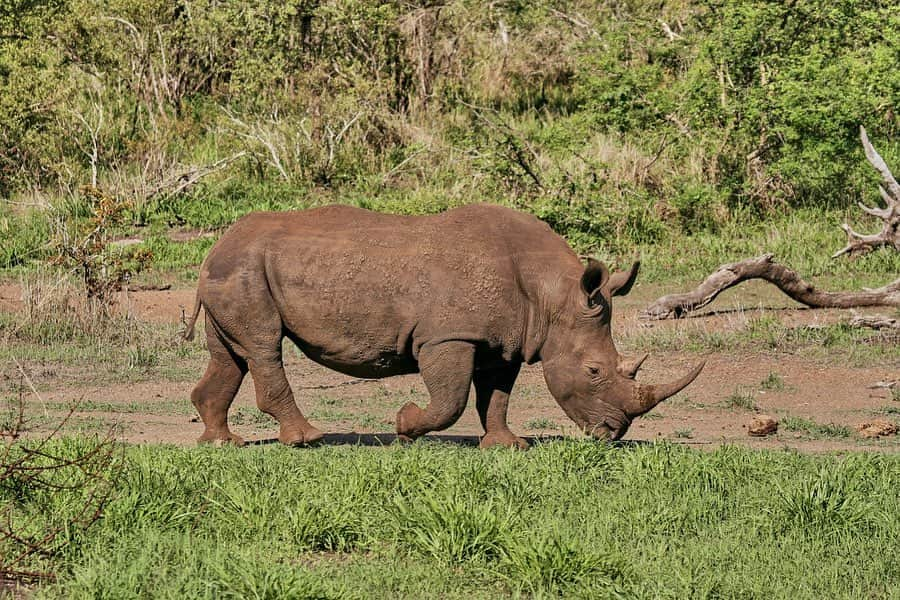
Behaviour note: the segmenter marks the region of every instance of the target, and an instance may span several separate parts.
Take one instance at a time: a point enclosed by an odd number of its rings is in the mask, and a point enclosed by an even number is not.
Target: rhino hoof
[[[298,428],[282,429],[279,435],[279,441],[283,444],[290,446],[305,446],[312,445],[322,440],[324,434],[319,430],[312,426],[308,426],[304,428]]]
[[[481,440],[479,447],[485,449],[495,447],[503,447],[523,449],[528,449],[529,445],[527,441],[509,431],[486,433]]]
[[[211,444],[217,447],[220,447],[224,445],[232,445],[239,447],[246,445],[245,440],[240,436],[231,432],[228,432],[224,434],[204,432],[204,434],[197,440],[198,444]]]
[[[414,402],[408,402],[401,408],[397,414],[396,423],[396,430],[399,438],[406,438],[411,439],[417,437],[416,430],[423,417],[424,413]]]

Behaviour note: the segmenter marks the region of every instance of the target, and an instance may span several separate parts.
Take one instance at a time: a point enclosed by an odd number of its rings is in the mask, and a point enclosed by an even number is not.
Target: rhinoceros
[[[480,446],[527,446],[507,425],[508,399],[522,364],[540,361],[549,391],[564,411],[585,433],[612,441],[623,436],[633,420],[691,383],[703,368],[703,362],[678,381],[662,385],[640,385],[634,378],[641,361],[621,360],[610,333],[611,297],[628,293],[636,278],[639,264],[612,275],[603,263],[589,258],[586,265],[547,224],[530,215],[501,206],[475,204],[428,216],[398,216],[338,205],[293,212],[258,212],[242,217],[218,240],[201,266],[196,302],[184,336],[190,340],[202,305],[205,312],[209,365],[190,397],[206,427],[199,441],[244,442],[228,428],[227,412],[248,369],[252,375],[258,408],[279,421],[279,441],[293,446],[314,443],[324,435],[298,410],[282,364],[282,340],[286,335],[308,358],[339,372],[360,378],[378,378],[420,372],[431,398],[424,410],[410,401],[396,416],[396,434],[409,440],[453,425],[463,412],[474,383],[477,409],[485,433]]]

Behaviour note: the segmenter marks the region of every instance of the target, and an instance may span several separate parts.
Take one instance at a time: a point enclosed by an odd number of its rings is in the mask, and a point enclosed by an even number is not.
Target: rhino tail
[[[187,341],[192,341],[194,338],[194,332],[195,326],[201,307],[201,302],[198,289],[198,291],[195,297],[195,302],[190,319],[185,324],[185,330],[183,334],[183,339]]]

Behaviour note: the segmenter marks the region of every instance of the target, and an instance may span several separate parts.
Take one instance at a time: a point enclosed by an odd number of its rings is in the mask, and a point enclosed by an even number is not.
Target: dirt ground
[[[863,438],[854,431],[859,424],[875,419],[900,420],[900,402],[893,400],[891,390],[871,387],[875,383],[900,379],[900,365],[894,360],[870,366],[852,366],[837,358],[812,358],[774,351],[672,352],[641,348],[651,353],[637,380],[656,383],[677,377],[700,359],[708,361],[705,370],[689,388],[634,423],[626,440],[666,439],[706,449],[727,443],[769,448],[795,448],[806,451],[865,450],[894,451],[900,448],[899,437]],[[93,403],[94,409],[77,412],[99,428],[112,422],[123,439],[137,443],[193,444],[203,430],[189,402],[190,391],[203,372],[204,363],[195,357],[186,366],[197,371],[194,380],[165,378],[118,382],[107,379],[92,384],[90,376],[63,377],[50,365],[41,380],[41,405],[57,407],[72,402]],[[328,370],[292,351],[286,353],[286,369],[300,406],[332,442],[384,443],[392,441],[394,414],[406,400],[427,403],[425,388],[418,374],[375,381],[356,380]],[[790,326],[816,326],[848,319],[849,311],[810,310],[799,307],[765,285],[752,283],[726,293],[710,307],[717,311],[678,321],[648,322],[637,319],[639,310],[664,291],[652,285],[641,286],[614,305],[614,337],[646,333],[677,332],[681,328],[702,328],[707,331],[728,330],[753,315],[770,314]],[[510,425],[515,432],[528,437],[580,435],[548,393],[539,364],[523,368],[510,403]],[[156,323],[178,323],[193,303],[194,289],[130,292],[127,302],[139,318]],[[232,408],[233,429],[250,441],[267,442],[277,435],[277,425],[255,409],[252,383],[247,377]],[[472,401],[461,420],[442,437],[473,443],[481,431]],[[756,413],[770,414],[783,422],[777,434],[762,438],[750,437],[746,429]],[[784,419],[793,417],[851,428],[851,434],[784,428]],[[22,309],[18,284],[0,285],[0,311],[13,312]],[[749,406],[735,406],[734,395],[749,398]],[[85,357],[84,371],[89,374],[92,368]]]

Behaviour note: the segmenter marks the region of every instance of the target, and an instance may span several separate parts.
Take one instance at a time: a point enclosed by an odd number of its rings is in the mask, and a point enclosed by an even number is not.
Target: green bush
[[[889,165],[900,165],[898,125],[900,17],[891,2],[800,0],[786,5],[775,0],[597,3],[583,2],[429,3],[294,0],[277,4],[252,0],[224,3],[199,0],[177,3],[124,0],[16,0],[0,5],[0,196],[13,199],[39,197],[54,206],[85,182],[134,204],[134,225],[223,227],[248,210],[297,208],[336,200],[401,213],[432,212],[470,201],[496,201],[537,213],[582,250],[630,251],[636,244],[659,244],[671,235],[715,232],[801,206],[842,209],[861,199],[877,204],[877,176],[863,158],[857,128],[864,124]],[[20,241],[2,246],[1,265],[15,266],[37,251],[34,242]],[[187,174],[230,156],[235,160],[191,186],[177,186]]]

